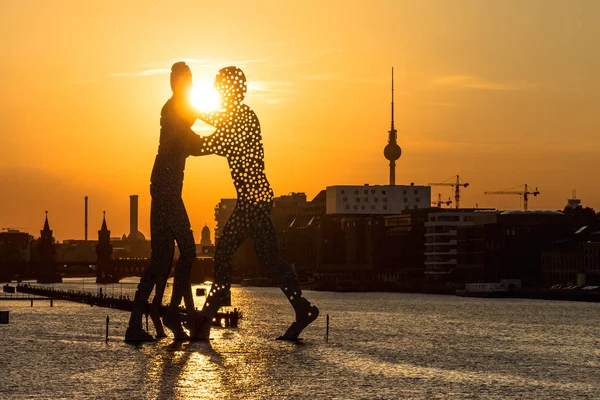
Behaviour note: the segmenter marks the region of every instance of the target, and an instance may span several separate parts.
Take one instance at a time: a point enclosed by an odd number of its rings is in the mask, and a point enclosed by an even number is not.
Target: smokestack
[[[130,238],[135,238],[138,231],[138,195],[131,195],[130,198]]]
[[[85,240],[87,243],[88,237],[88,196],[85,196],[84,200],[85,202],[85,220],[84,224],[85,234]]]

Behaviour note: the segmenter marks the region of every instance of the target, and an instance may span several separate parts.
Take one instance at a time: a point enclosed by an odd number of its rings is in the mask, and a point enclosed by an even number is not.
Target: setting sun
[[[220,103],[220,98],[218,93],[213,87],[210,83],[204,82],[198,82],[194,84],[191,95],[191,99],[193,106],[202,111],[209,111],[218,110]]]

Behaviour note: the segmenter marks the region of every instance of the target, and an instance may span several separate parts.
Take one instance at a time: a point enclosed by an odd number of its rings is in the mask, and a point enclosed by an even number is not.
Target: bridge
[[[40,232],[40,238],[36,248],[37,255],[34,261],[22,261],[18,268],[14,264],[0,279],[9,281],[13,279],[35,277],[39,283],[61,283],[63,275],[79,276],[92,272],[96,274],[96,283],[116,283],[127,277],[140,277],[150,262],[149,255],[151,250],[149,241],[132,238],[117,240],[112,240],[104,218],[96,241],[80,241],[70,240],[60,244],[54,244],[53,231],[50,229],[47,214],[44,227]],[[196,258],[192,266],[191,277],[193,283],[200,283],[212,279],[214,266],[213,257],[204,256]]]
[[[145,269],[150,262],[150,258],[115,258],[107,262],[99,264],[97,260],[93,259],[83,260],[57,260],[56,264],[59,272],[64,273],[69,271],[73,274],[78,274],[73,270],[80,270],[84,269],[88,273],[94,273],[96,276],[96,282],[104,284],[111,283],[117,283],[121,280],[128,277],[141,277]],[[195,260],[192,266],[191,277],[191,283],[202,283],[213,278],[214,260],[209,257],[202,257]],[[172,266],[173,271],[176,260],[174,260]]]

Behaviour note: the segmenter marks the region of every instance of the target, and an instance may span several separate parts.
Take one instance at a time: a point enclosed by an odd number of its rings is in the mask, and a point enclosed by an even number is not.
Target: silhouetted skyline
[[[99,220],[106,209],[114,232],[128,233],[128,194],[139,193],[139,231],[149,234],[149,168],[155,153],[160,106],[170,91],[164,80],[173,61],[187,59],[197,82],[210,81],[218,67],[233,64],[241,66],[251,80],[247,101],[262,117],[267,171],[276,196],[301,189],[310,198],[329,185],[382,184],[389,182],[389,166],[381,154],[389,124],[389,67],[395,66],[396,110],[395,123],[403,153],[396,175],[396,184],[439,182],[457,173],[472,185],[461,200],[465,207],[520,208],[518,196],[484,196],[484,191],[499,190],[528,183],[544,192],[529,205],[537,209],[560,209],[575,188],[585,204],[600,210],[600,191],[593,178],[598,169],[594,159],[600,148],[596,110],[599,106],[596,41],[600,4],[593,2],[504,1],[495,3],[472,1],[426,3],[390,0],[347,7],[341,2],[307,2],[295,5],[256,1],[254,16],[228,15],[228,26],[244,27],[245,36],[236,29],[215,34],[223,23],[222,4],[182,2],[175,14],[144,2],[96,5],[78,2],[37,2],[36,7],[16,2],[4,5],[0,21],[6,32],[0,40],[9,57],[2,58],[0,80],[5,94],[0,102],[0,188],[11,188],[11,195],[0,198],[0,225],[36,230],[46,208],[52,213],[57,239],[82,238],[83,195],[90,196],[89,221]],[[189,180],[183,195],[189,209],[192,226],[213,226],[213,208],[220,198],[235,197],[224,159],[207,158],[188,163]],[[452,196],[451,188],[440,190],[443,199]]]

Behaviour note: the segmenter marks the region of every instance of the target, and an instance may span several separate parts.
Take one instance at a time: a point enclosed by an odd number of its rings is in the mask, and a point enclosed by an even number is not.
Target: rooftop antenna
[[[394,69],[392,66],[391,86],[391,131],[395,131],[394,122]]]

